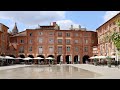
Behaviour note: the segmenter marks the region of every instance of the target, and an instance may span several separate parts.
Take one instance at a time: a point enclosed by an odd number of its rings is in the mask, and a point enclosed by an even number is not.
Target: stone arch
[[[61,63],[60,62],[60,59],[61,55],[58,55],[57,58],[57,64]]]
[[[83,62],[85,65],[86,61],[90,62],[89,56],[88,55],[84,55],[83,58]]]
[[[69,64],[70,64],[70,57],[69,59],[70,55],[66,55],[65,59],[66,57],[66,63]]]
[[[78,62],[78,55],[75,55],[74,58],[74,63],[77,64]]]

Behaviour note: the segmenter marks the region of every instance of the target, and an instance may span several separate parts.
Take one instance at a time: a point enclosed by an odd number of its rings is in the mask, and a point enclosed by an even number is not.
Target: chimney
[[[79,24],[79,29],[80,31],[81,27]]]
[[[56,26],[56,22],[53,22],[53,26]]]
[[[71,30],[73,30],[73,25],[71,25]]]

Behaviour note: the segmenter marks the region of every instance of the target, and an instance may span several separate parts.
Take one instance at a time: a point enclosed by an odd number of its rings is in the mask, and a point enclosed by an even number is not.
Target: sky
[[[9,27],[9,31],[13,31],[12,30],[15,24],[16,21],[19,32],[23,31],[27,29],[33,29],[38,27],[38,25],[50,25],[51,22],[55,22],[59,25],[61,30],[69,30],[69,28],[70,28],[72,24],[74,28],[78,28],[79,24],[82,28],[86,28],[87,30],[94,31],[101,25],[114,16],[118,13],[120,12],[120,11],[0,11],[0,23],[2,23],[7,26]]]

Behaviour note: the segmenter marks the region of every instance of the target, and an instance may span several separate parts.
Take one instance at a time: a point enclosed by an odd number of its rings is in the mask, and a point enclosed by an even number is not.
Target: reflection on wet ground
[[[96,73],[91,72],[86,70],[71,66],[66,65],[56,66],[50,66],[52,67],[46,66],[34,65],[32,66],[22,67],[13,69],[5,70],[1,70],[0,73],[0,79],[77,79],[88,78],[92,78],[100,76],[102,76]]]

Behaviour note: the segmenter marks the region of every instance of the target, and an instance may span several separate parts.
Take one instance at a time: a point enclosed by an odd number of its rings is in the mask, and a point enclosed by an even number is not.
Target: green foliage
[[[111,39],[114,44],[119,52],[120,50],[120,32],[115,32],[111,35]],[[118,20],[120,19],[116,20],[116,24],[119,28],[120,26],[120,20]]]
[[[120,50],[120,33],[116,32],[115,31],[112,35],[112,40],[118,51]]]
[[[119,27],[120,25],[120,20],[116,20],[116,23]]]

